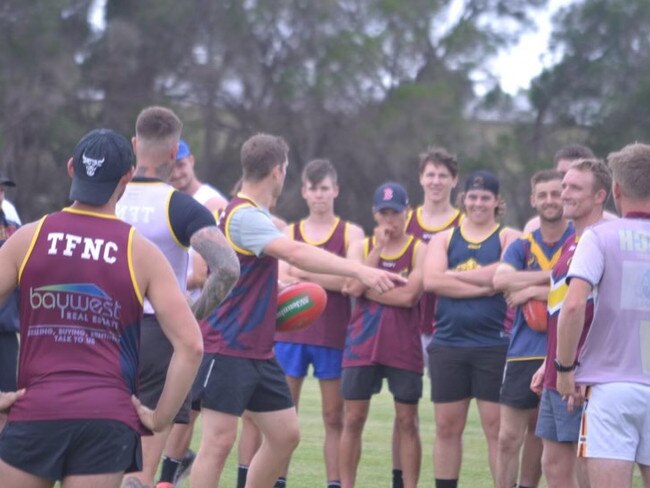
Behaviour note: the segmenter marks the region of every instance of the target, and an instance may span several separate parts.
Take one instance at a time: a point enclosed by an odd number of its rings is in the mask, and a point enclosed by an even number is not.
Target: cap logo
[[[477,188],[481,188],[484,187],[484,180],[482,176],[476,176],[473,181],[472,186],[473,187]]]
[[[393,198],[393,189],[389,187],[387,187],[383,189],[383,196],[382,200],[385,201],[391,201]]]
[[[105,158],[99,159],[95,159],[87,157],[86,158],[85,153],[82,156],[82,162],[85,166],[87,175],[90,177],[94,176],[95,173],[98,168],[101,167],[105,160]]]

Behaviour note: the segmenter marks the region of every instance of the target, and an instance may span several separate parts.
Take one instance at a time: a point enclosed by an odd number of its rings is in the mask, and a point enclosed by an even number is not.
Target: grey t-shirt
[[[228,231],[230,238],[236,246],[251,252],[259,257],[268,243],[284,235],[275,225],[272,221],[270,213],[266,210],[258,207],[244,207],[235,211],[232,215],[230,219]]]

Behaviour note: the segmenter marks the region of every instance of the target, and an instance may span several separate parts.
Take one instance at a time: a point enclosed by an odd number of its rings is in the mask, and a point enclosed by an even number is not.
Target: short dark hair
[[[555,170],[542,170],[537,172],[532,176],[530,181],[531,185],[531,190],[534,191],[535,186],[540,183],[543,183],[555,180],[563,180],[563,173],[559,171]]]
[[[249,138],[242,146],[240,155],[241,163],[243,170],[243,179],[249,181],[260,181],[270,174],[274,167],[282,164],[286,161],[289,150],[287,143],[281,137],[267,134],[260,133]]]
[[[580,144],[569,144],[559,149],[555,154],[553,160],[556,167],[558,162],[563,159],[567,160],[590,159],[594,159],[595,156],[592,150],[588,147],[584,145]]]
[[[326,177],[330,177],[335,184],[338,178],[336,169],[328,159],[314,159],[305,166],[302,172],[302,181],[304,185],[308,183],[315,185],[323,181]]]
[[[136,122],[136,138],[154,142],[166,140],[170,138],[180,138],[183,125],[179,117],[170,109],[160,106],[151,106],[142,110],[138,116]]]
[[[458,175],[459,165],[455,155],[450,154],[444,147],[429,146],[426,150],[419,155],[419,174],[421,175],[424,171],[427,165],[427,164],[442,165],[446,167],[454,178]]]

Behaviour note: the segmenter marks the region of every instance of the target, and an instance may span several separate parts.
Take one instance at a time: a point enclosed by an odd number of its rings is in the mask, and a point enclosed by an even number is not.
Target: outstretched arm
[[[288,276],[299,280],[315,282],[327,290],[340,292],[344,287],[346,282],[346,278],[338,275],[315,273],[303,270],[299,268],[285,265]],[[356,225],[348,224],[348,250],[351,243],[358,241],[362,241],[364,237],[363,230]],[[280,274],[282,280],[282,269],[284,262],[280,263]]]
[[[340,257],[316,247],[301,242],[293,241],[285,236],[281,236],[272,240],[264,247],[263,252],[274,257],[287,261],[289,265],[301,268],[311,272],[332,274],[356,278],[366,285],[382,293],[391,289],[397,284],[402,284],[407,280],[394,273],[372,268],[350,260]]]
[[[215,226],[207,226],[194,233],[190,240],[190,244],[207,263],[210,273],[203,287],[202,293],[193,306],[194,315],[200,320],[204,318],[221,303],[233,287],[239,278],[240,270],[237,256],[221,231]]]

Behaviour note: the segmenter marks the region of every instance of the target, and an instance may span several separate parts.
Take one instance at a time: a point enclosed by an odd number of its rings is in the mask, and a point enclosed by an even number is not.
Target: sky
[[[551,24],[551,19],[554,13],[562,7],[570,4],[574,0],[549,0],[547,7],[536,15],[537,29],[523,34],[517,45],[508,50],[504,50],[491,65],[500,82],[502,90],[514,96],[521,89],[528,89],[531,80],[541,73],[543,68],[551,66],[554,60],[548,50],[548,43],[552,29]]]

